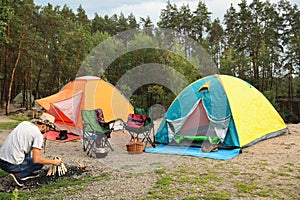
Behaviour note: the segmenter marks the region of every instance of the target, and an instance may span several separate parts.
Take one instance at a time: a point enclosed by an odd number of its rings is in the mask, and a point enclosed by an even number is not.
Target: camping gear
[[[49,168],[47,173],[46,176],[51,176],[51,175],[53,176],[57,174],[59,175],[57,176],[65,175],[66,171],[67,173],[67,169],[64,164],[65,163],[61,163],[61,165],[55,166],[56,165],[51,165]],[[61,158],[56,156],[56,157],[53,158],[53,160],[61,160]]]
[[[123,96],[119,90],[111,84],[95,76],[84,76],[78,78],[64,86],[58,93],[35,101],[44,108],[49,113],[55,117],[55,123],[59,131],[60,130],[66,130],[70,133],[81,135],[82,125],[81,110],[90,110],[98,108],[101,108],[105,116],[107,121],[119,118],[126,120],[129,113],[133,113],[133,108],[125,96]]]
[[[59,138],[60,132],[56,131],[49,131],[43,134],[44,140],[50,140],[60,142],[66,142],[74,140],[79,140],[83,137],[81,136],[70,133],[67,133],[67,138],[64,140],[60,140],[62,139],[57,140],[58,136]]]
[[[16,95],[13,100],[12,103],[16,105],[23,106],[27,103],[28,104],[30,103],[32,105],[34,104],[34,100],[35,100],[34,96],[28,91],[26,92],[22,91]]]
[[[101,148],[95,148],[95,152],[96,158],[103,158],[107,156],[108,155],[108,151],[104,148],[100,147]]]
[[[171,104],[165,115],[155,136],[155,142],[165,144],[195,146],[201,147],[203,141],[210,141],[211,144],[218,144],[219,148],[243,148],[254,144],[262,140],[277,136],[286,132],[286,125],[279,114],[261,92],[248,83],[238,78],[226,75],[213,75],[198,80],[191,84],[182,91]]]
[[[134,108],[134,113],[129,114],[127,122],[124,123],[124,129],[127,130],[130,135],[130,142],[134,141],[136,138],[136,141],[140,141],[145,144],[144,145],[144,150],[146,147],[148,142],[153,146],[151,147],[155,147],[155,145],[153,141],[154,137],[154,124],[152,118],[152,109],[150,108]]]
[[[118,119],[114,120],[112,120],[109,122],[103,122],[105,121],[99,122],[98,119],[100,118],[104,119],[104,116],[98,116],[97,118],[97,113],[102,113],[103,115],[103,112],[97,112],[98,109],[94,110],[82,110],[81,112],[82,116],[83,146],[84,151],[87,151],[87,156],[88,154],[91,158],[94,152],[95,153],[97,157],[101,157],[106,156],[107,152],[104,152],[100,151],[102,148],[109,147],[112,151],[113,149],[108,139],[110,135],[113,130],[114,124]],[[105,126],[103,125],[106,124],[110,124],[112,125]]]
[[[239,148],[231,149],[219,149],[218,151],[214,151],[207,153],[203,152],[200,147],[181,146],[177,146],[160,144],[154,148],[150,148],[146,149],[145,150],[146,153],[167,154],[197,157],[202,158],[207,158],[219,160],[228,160],[233,158],[239,155],[240,151],[240,149]]]
[[[144,148],[144,143],[142,142],[136,140],[138,139],[134,138],[133,141],[127,144],[126,145],[126,146],[128,153],[133,154],[141,154],[143,152]]]
[[[60,130],[59,132],[59,136],[56,137],[56,140],[64,140],[68,139],[67,132],[67,130]]]

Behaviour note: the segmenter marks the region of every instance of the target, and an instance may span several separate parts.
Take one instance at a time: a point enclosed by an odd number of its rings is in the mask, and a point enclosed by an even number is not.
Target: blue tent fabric
[[[218,151],[214,152],[205,153],[201,151],[201,148],[197,147],[176,146],[173,146],[161,144],[160,145],[154,148],[149,148],[144,151],[148,153],[167,154],[171,154],[187,156],[192,156],[196,157],[209,158],[219,160],[228,160],[233,158],[240,154],[240,148],[232,149],[229,150],[225,149],[219,149]]]
[[[231,112],[229,102],[221,81],[215,76],[210,76],[198,80],[191,84],[179,94],[177,98],[173,101],[166,114],[164,119],[161,123],[156,134],[155,139],[156,143],[167,144],[170,142],[168,136],[168,124],[166,119],[171,120],[176,120],[188,115],[188,114],[194,105],[201,100],[209,118],[217,122],[222,122],[221,121],[231,117]],[[231,132],[233,133],[228,134],[224,141],[225,144],[229,146],[239,146],[239,141],[236,132]],[[230,119],[229,131],[236,131],[233,123],[232,119]],[[198,91],[204,84],[209,84],[209,90]]]

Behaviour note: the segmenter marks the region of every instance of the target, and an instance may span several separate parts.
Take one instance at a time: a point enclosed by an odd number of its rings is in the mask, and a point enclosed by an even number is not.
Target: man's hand
[[[58,166],[62,164],[62,160],[54,159],[52,164],[56,166]]]
[[[55,175],[57,172],[59,176],[64,175],[67,171],[67,169],[62,161],[60,157],[54,157],[53,159],[53,163],[56,163],[54,164],[50,167],[48,171],[47,176],[54,175]]]

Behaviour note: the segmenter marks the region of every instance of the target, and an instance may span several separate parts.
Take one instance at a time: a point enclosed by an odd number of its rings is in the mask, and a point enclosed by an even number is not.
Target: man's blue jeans
[[[17,173],[20,178],[23,178],[28,176],[33,173],[33,172],[41,169],[44,165],[40,164],[36,164],[34,163],[32,158],[31,158],[30,154],[26,154],[26,156],[23,162],[24,163],[22,163],[18,165],[13,164],[0,160],[0,163],[1,169],[7,172],[12,173]]]

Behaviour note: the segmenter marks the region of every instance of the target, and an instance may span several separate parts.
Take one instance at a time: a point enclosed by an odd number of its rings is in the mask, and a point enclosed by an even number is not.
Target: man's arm
[[[48,165],[46,164],[59,165],[63,162],[60,160],[52,160],[41,157],[41,149],[35,148],[33,148],[32,150],[32,154],[33,162],[35,163]]]

